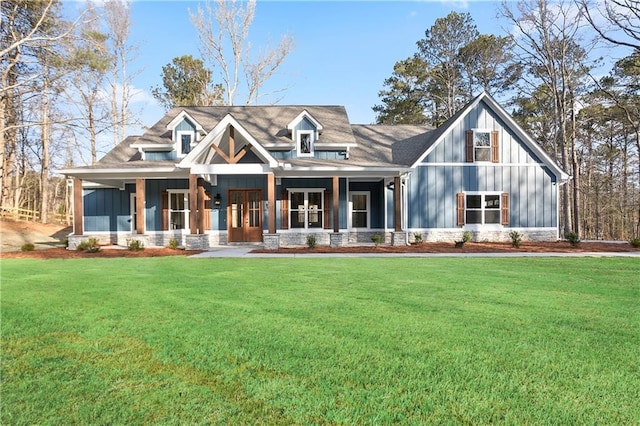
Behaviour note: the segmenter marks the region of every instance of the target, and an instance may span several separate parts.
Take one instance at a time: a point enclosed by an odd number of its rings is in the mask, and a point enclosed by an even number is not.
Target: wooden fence
[[[0,207],[0,217],[13,220],[18,220],[38,222],[40,221],[41,215],[39,211],[10,207],[6,207]],[[67,220],[67,215],[53,212],[49,212],[47,216],[48,222],[52,223],[69,224],[71,219]]]

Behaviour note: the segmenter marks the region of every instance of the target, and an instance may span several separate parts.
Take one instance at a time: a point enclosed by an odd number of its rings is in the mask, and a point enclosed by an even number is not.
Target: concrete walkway
[[[558,253],[529,253],[525,252],[503,253],[289,253],[285,254],[275,253],[251,253],[251,251],[259,248],[259,246],[217,246],[211,248],[206,252],[190,256],[192,258],[364,258],[368,257],[372,258],[381,257],[387,258],[392,257],[399,258],[403,257],[408,258],[441,258],[445,257],[480,258],[495,258],[502,257],[506,258],[529,257],[633,257],[640,258],[640,251],[636,252],[580,252]]]

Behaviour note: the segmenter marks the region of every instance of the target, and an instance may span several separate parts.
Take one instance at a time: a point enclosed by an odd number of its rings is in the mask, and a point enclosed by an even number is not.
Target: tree
[[[463,83],[461,73],[462,63],[460,55],[461,49],[477,38],[479,34],[470,13],[462,13],[452,12],[444,18],[438,18],[430,29],[425,32],[425,37],[417,42],[418,50],[417,55],[428,66],[432,89],[430,93],[435,105],[435,114],[438,118],[436,122],[444,121],[453,115],[471,96]]]
[[[587,49],[580,45],[583,41],[580,35],[584,22],[580,14],[576,15],[575,8],[563,1],[549,5],[546,0],[535,0],[516,4],[517,12],[504,2],[501,12],[515,28],[514,43],[517,48],[516,57],[528,70],[520,90],[526,92],[544,85],[552,103],[554,129],[554,136],[560,155],[561,164],[564,170],[573,172],[572,192],[565,186],[562,192],[561,212],[563,219],[563,231],[580,233],[579,206],[579,170],[574,141],[576,122],[576,102],[580,88],[586,87],[586,78],[589,66],[587,62]]]
[[[373,110],[376,114],[376,124],[423,124],[427,122],[427,118],[424,113],[424,85],[427,78],[425,65],[421,58],[414,56],[398,62],[394,66],[394,71],[392,76],[384,81],[385,90],[381,90],[378,94],[383,104],[373,106]]]
[[[247,92],[245,104],[256,103],[263,95],[259,91],[284,61],[293,47],[293,38],[289,36],[283,36],[277,47],[273,49],[267,47],[256,57],[252,57],[251,50],[252,46],[249,40],[249,29],[255,14],[256,0],[250,0],[243,2],[236,0],[215,0],[215,6],[208,0],[203,7],[198,6],[196,13],[190,12],[191,21],[198,32],[201,46],[200,50],[202,58],[210,64],[211,68],[219,70],[223,84],[226,97],[225,104],[233,105],[240,89],[240,74],[243,73]]]
[[[606,0],[594,2],[589,0],[577,0],[588,22],[603,39],[610,43],[635,49],[640,49],[640,8],[637,0]],[[605,18],[603,23],[598,22],[599,17]]]
[[[203,106],[215,104],[219,104],[222,98],[223,90],[220,84],[213,85],[211,81],[212,75],[211,71],[205,67],[202,60],[193,58],[190,54],[174,58],[171,63],[162,67],[162,74],[163,88],[157,87],[152,89],[152,95],[168,109],[177,106]]]
[[[130,16],[131,12],[131,5],[130,0],[110,0],[103,5],[106,31],[110,36],[107,40],[112,60],[111,69],[111,77],[109,83],[111,90],[111,118],[114,146],[124,139],[126,135],[127,125],[131,121],[129,113],[129,103],[132,97],[131,88],[131,81],[132,75],[128,74],[128,63],[134,58],[137,48],[128,44],[131,22]]]

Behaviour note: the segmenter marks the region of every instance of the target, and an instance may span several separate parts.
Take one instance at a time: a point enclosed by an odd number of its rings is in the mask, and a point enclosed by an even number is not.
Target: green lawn
[[[49,260],[1,260],[2,389],[1,424],[354,424],[423,423],[454,424],[638,424],[640,420],[640,260],[619,258],[415,259],[399,258],[335,259],[189,259],[171,258]]]

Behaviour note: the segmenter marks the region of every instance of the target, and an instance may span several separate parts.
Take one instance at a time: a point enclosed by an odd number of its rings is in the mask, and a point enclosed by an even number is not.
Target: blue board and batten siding
[[[478,106],[469,112],[458,125],[453,127],[414,170],[407,182],[408,214],[408,228],[418,229],[435,228],[455,228],[457,219],[456,214],[456,194],[463,192],[505,192],[509,194],[509,227],[556,227],[558,222],[557,213],[557,179],[533,152],[488,108],[483,101]],[[499,134],[500,163],[465,163],[465,131],[474,129],[498,130]]]
[[[131,230],[131,217],[130,194],[135,191],[135,185],[127,184],[124,190],[110,188],[88,189],[83,189],[84,227],[85,231],[90,232],[126,232]]]

